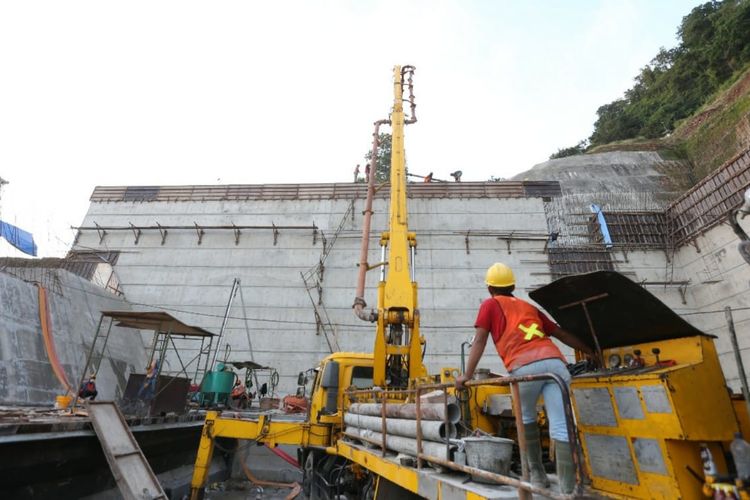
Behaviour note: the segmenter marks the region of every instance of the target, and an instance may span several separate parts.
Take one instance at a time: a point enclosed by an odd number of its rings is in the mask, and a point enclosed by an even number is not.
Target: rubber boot
[[[576,482],[576,476],[572,453],[570,445],[568,441],[561,441],[555,440],[556,458],[556,470],[562,494],[569,494],[573,492]]]
[[[530,481],[535,487],[547,488],[551,485],[547,476],[543,465],[539,429],[536,423],[524,424],[524,431],[526,442],[526,452],[525,456],[528,465]]]

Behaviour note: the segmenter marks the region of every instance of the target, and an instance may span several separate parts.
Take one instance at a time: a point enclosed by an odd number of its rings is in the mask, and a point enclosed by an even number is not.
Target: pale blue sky
[[[42,255],[62,255],[74,239],[69,227],[81,223],[94,185],[349,182],[355,165],[369,148],[373,121],[387,116],[391,103],[391,67],[395,64],[416,64],[415,90],[420,122],[407,128],[406,145],[410,171],[443,177],[460,168],[466,181],[511,176],[545,160],[553,152],[590,135],[597,107],[621,96],[639,70],[663,47],[675,46],[677,26],[697,1],[387,1],[377,2],[195,2],[191,1],[77,2],[0,2],[0,176],[11,182],[2,191],[0,218],[34,232]],[[0,255],[19,255],[1,241]]]

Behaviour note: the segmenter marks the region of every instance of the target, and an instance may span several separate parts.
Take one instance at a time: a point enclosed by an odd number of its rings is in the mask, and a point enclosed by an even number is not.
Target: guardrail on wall
[[[170,186],[97,186],[90,199],[93,202],[202,201],[293,200],[342,199],[365,198],[367,187],[365,183],[321,183],[319,184],[291,184],[221,185],[214,186],[200,185]],[[506,198],[529,197],[552,197],[561,195],[560,183],[556,181],[501,181],[499,182],[454,182],[410,183],[408,197],[413,198]],[[383,189],[378,190],[375,197],[384,198],[389,197],[389,188],[386,184]]]

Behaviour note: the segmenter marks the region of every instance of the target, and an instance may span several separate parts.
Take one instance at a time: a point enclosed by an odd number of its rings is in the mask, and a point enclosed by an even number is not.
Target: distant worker
[[[153,399],[155,395],[159,369],[159,359],[154,359],[146,369],[147,370],[143,385],[141,387],[138,392],[137,397],[140,399],[148,400]]]
[[[461,182],[462,172],[461,170],[457,170],[457,171],[450,173],[449,175],[454,178],[455,182]]]
[[[87,380],[83,381],[79,389],[78,396],[83,399],[95,400],[98,393],[95,382],[96,376],[93,372]]]
[[[365,177],[367,182],[369,182],[370,170],[370,165],[368,162],[365,167]]]
[[[433,172],[431,172],[426,176],[424,177],[424,181],[425,183],[429,183],[432,182],[433,178]]]
[[[358,181],[359,177],[360,170],[360,166],[361,165],[357,164],[354,171],[354,181],[355,183]]]
[[[487,271],[485,281],[491,297],[481,304],[475,323],[475,335],[465,372],[456,379],[456,387],[462,389],[466,381],[471,379],[490,335],[498,353],[510,375],[517,376],[550,373],[556,374],[569,384],[571,378],[566,366],[566,360],[550,337],[555,337],[567,345],[590,355],[592,350],[577,338],[561,328],[532,304],[513,296],[515,280],[512,270],[505,264],[495,263]],[[544,404],[549,424],[549,432],[555,443],[557,473],[562,493],[567,494],[573,491],[575,484],[575,472],[571,448],[569,442],[562,397],[559,387],[551,379],[519,383],[520,403],[527,447],[526,454],[531,483],[539,487],[549,487],[549,482],[543,466],[536,406],[540,394],[544,395]]]

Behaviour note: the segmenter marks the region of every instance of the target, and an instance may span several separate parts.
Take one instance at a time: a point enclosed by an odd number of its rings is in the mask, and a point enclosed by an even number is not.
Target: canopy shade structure
[[[155,312],[151,311],[103,311],[102,316],[111,318],[118,323],[116,326],[147,330],[152,330],[162,333],[168,333],[174,335],[181,335],[195,337],[212,337],[217,335],[202,328],[188,325],[175,318],[168,313],[159,311]]]

